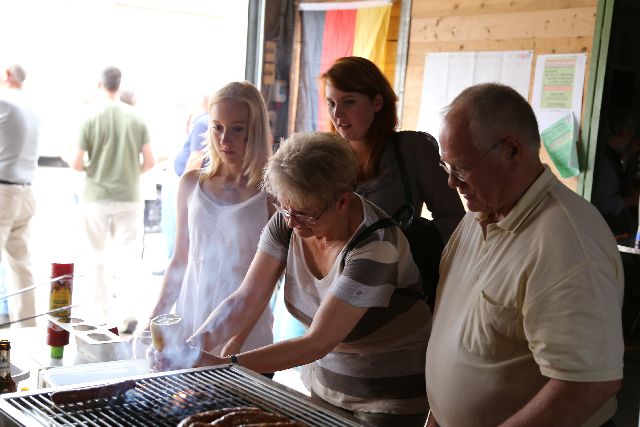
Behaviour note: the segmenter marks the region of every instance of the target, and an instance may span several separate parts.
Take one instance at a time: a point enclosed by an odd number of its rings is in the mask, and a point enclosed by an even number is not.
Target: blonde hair
[[[220,89],[209,98],[208,109],[210,114],[213,106],[225,100],[233,100],[245,103],[249,109],[248,128],[248,138],[243,167],[243,173],[248,179],[248,185],[258,185],[262,176],[263,169],[271,153],[271,138],[268,117],[265,104],[261,95],[257,88],[247,81],[231,82]],[[223,163],[213,145],[212,129],[209,123],[206,142],[207,148],[210,155],[210,162],[201,175],[201,181],[214,176]]]
[[[324,206],[335,201],[345,192],[350,192],[354,190],[357,171],[356,159],[353,151],[347,141],[338,134],[327,132],[309,132],[294,134],[282,142],[277,152],[269,160],[265,169],[262,185],[263,189],[279,200],[285,200],[298,208],[308,208]]]

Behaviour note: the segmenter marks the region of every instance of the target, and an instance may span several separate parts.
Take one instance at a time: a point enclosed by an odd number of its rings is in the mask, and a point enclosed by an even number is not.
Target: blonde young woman
[[[271,152],[271,142],[266,109],[260,92],[248,82],[234,82],[228,84],[211,96],[208,107],[210,118],[207,145],[211,160],[205,169],[191,170],[182,176],[178,189],[176,247],[163,279],[162,291],[150,317],[170,312],[175,303],[177,315],[182,316],[183,332],[186,337],[190,336],[219,304],[239,287],[255,254],[261,232],[275,209],[259,186],[262,171]],[[230,352],[249,350],[272,343],[272,316],[268,308],[261,313],[252,330],[211,350],[215,354],[220,354],[226,343]]]

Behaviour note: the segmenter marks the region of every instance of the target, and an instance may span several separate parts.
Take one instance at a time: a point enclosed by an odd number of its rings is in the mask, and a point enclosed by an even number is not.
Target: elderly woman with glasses
[[[305,335],[227,357],[216,357],[203,348],[198,350],[183,348],[178,355],[156,354],[156,367],[161,369],[234,363],[258,372],[267,373],[304,365],[303,381],[314,397],[354,413],[365,425],[384,426],[423,426],[428,406],[425,394],[424,363],[432,316],[424,300],[412,296],[421,290],[418,270],[412,259],[408,243],[401,230],[395,226],[379,229],[347,251],[347,246],[364,228],[387,216],[382,210],[353,192],[357,170],[354,154],[347,142],[336,133],[296,133],[282,144],[265,168],[263,187],[275,199],[278,210],[262,233],[257,252],[242,285],[214,311],[187,343],[198,348],[203,341],[211,345],[242,339],[250,331],[271,298],[277,280],[285,272],[285,299],[288,310],[308,328]]]

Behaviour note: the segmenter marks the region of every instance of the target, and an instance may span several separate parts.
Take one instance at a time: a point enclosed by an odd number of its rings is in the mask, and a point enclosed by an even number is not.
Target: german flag
[[[391,9],[391,0],[375,0],[338,3],[300,3],[302,30],[301,39],[300,74],[295,131],[328,130],[328,118],[326,110],[326,103],[322,96],[322,91],[319,87],[319,76],[329,68],[335,59],[346,56],[360,56],[372,60],[384,73],[386,43]]]

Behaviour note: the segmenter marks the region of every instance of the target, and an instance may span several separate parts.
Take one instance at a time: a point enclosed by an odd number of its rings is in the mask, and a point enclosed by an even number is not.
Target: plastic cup
[[[181,334],[182,320],[181,316],[174,314],[162,314],[152,319],[150,325],[152,340],[153,344],[158,351],[163,351],[167,347],[172,347],[179,343]]]
[[[152,346],[152,336],[150,330],[142,330],[134,333],[133,337],[132,346],[132,353],[133,359],[146,359],[150,350]]]

